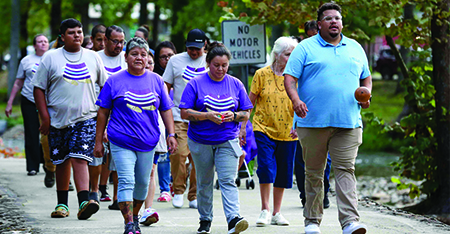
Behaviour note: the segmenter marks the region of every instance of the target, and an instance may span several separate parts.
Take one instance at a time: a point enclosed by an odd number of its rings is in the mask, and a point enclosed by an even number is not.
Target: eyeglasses
[[[174,57],[174,54],[167,54],[169,55],[164,55],[159,57],[159,59],[165,60],[169,60],[173,55]]]
[[[342,17],[340,16],[326,16],[323,18],[321,19],[327,21],[325,22],[330,22],[334,19],[336,21],[341,21],[342,19]]]
[[[107,38],[109,40],[115,45],[118,46],[116,45],[122,44],[120,45],[125,45],[126,44],[126,40],[118,41],[119,40],[114,40]]]

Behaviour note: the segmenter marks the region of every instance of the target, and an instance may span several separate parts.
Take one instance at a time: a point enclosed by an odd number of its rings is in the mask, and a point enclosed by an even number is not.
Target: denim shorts
[[[266,183],[274,183],[273,187],[284,188],[292,188],[293,180],[294,161],[296,152],[297,141],[279,141],[271,139],[265,134],[255,130],[255,138],[258,149],[257,164],[258,162],[257,174],[259,179],[259,183],[263,184]]]
[[[96,125],[96,118],[92,118],[87,120],[78,122],[71,125],[65,128],[61,129],[50,127],[50,131],[48,138],[51,159],[54,165],[58,165],[64,163],[65,160],[69,158],[76,158],[83,159],[90,163],[92,162],[94,158],[93,151],[95,143]]]

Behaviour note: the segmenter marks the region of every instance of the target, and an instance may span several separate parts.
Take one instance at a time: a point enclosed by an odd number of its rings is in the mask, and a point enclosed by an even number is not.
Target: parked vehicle
[[[398,65],[395,57],[391,50],[387,45],[386,47],[382,47],[379,52],[379,56],[375,64],[374,69],[376,71],[380,72],[383,80],[391,80],[393,79],[393,75],[396,74],[398,75]]]

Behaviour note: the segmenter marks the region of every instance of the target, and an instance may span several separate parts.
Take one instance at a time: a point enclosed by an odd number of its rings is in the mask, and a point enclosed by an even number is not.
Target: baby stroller
[[[246,181],[246,188],[248,189],[252,188],[253,190],[255,187],[255,183],[252,178],[253,174],[254,159],[257,154],[257,147],[256,142],[254,137],[253,128],[251,122],[247,120],[246,131],[247,135],[246,136],[246,145],[242,146],[245,157],[241,166],[238,171],[238,174],[235,183],[239,188],[241,184],[241,179],[248,178]],[[219,190],[219,185],[217,179],[214,187]]]

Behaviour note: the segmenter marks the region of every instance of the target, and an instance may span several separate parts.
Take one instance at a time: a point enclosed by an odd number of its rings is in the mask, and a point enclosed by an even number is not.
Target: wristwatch
[[[172,137],[174,137],[176,140],[178,137],[179,136],[175,133],[172,133],[168,135],[167,138]]]

